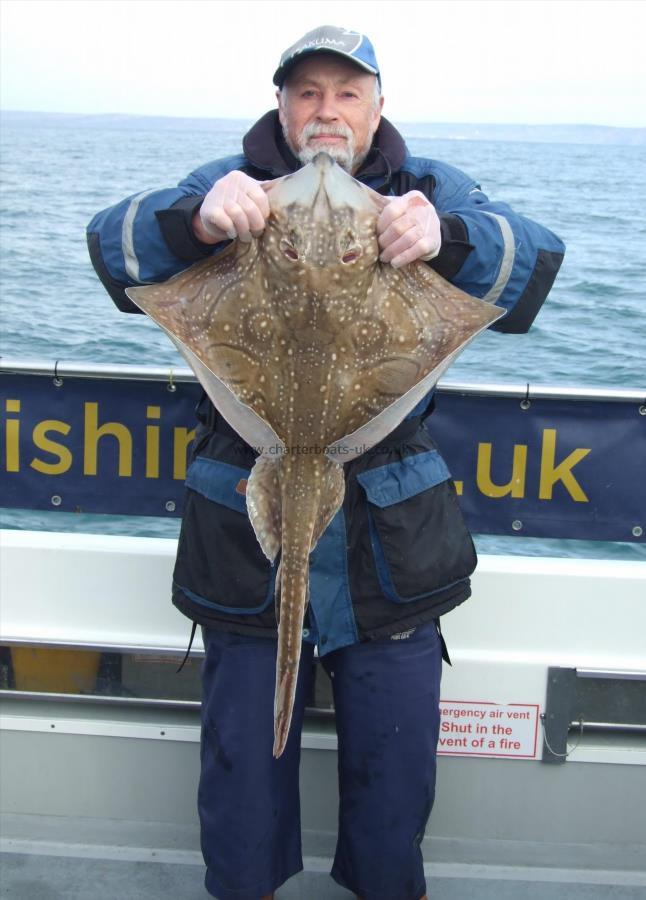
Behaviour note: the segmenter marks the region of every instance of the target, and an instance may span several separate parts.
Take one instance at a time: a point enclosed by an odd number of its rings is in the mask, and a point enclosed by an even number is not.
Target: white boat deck
[[[86,697],[83,702],[5,693],[0,721],[0,865],[0,896],[18,900],[149,900],[206,898],[195,802],[199,762],[199,718],[196,708],[138,707]],[[423,847],[430,900],[646,900],[646,738],[643,731],[624,729],[570,734],[568,759],[561,765],[542,763],[542,724],[535,718],[537,740],[528,744],[519,730],[524,758],[480,758],[448,751],[438,759],[438,794]],[[545,710],[549,669],[599,671],[636,679],[646,676],[646,567],[636,563],[491,557],[482,559],[474,581],[474,598],[447,617],[444,629],[454,665],[445,672],[442,695],[451,704],[497,704]],[[4,642],[8,643],[184,652],[190,626],[167,601],[174,541],[3,532],[0,569]],[[336,741],[332,721],[312,717],[303,729],[301,787],[305,870],[277,891],[277,900],[341,900],[352,896],[329,878],[336,828]]]
[[[189,826],[170,828],[157,824],[80,820],[63,823],[55,818],[8,816],[4,829],[15,836],[3,836],[0,860],[2,866],[1,895],[17,900],[115,900],[122,897],[126,900],[205,900],[210,896],[203,886],[204,868],[199,850],[197,828]],[[588,865],[575,868],[542,864],[546,857],[545,844],[519,844],[505,850],[527,856],[527,864],[502,865],[489,862],[428,862],[425,866],[429,896],[434,900],[612,900],[643,900],[646,895],[646,872],[641,858],[643,847],[626,844],[614,860],[623,867],[603,868]],[[305,856],[304,870],[275,892],[277,900],[350,900],[352,895],[329,878],[330,857]],[[462,850],[475,858],[500,855],[500,844],[473,843]],[[80,843],[69,840],[85,831],[89,842]],[[456,851],[439,841],[438,852]],[[147,837],[149,846],[141,845]]]

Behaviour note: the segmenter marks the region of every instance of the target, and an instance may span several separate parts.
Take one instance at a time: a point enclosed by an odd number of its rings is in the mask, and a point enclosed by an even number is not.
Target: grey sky
[[[586,123],[627,126],[646,126],[646,54],[642,51],[646,24],[645,0],[425,0],[364,0],[360,2],[277,2],[234,0],[0,0],[0,104],[3,109],[253,118],[274,104],[271,77],[282,50],[315,25],[336,24],[366,32],[374,42],[382,72],[387,115],[398,121],[550,123]]]

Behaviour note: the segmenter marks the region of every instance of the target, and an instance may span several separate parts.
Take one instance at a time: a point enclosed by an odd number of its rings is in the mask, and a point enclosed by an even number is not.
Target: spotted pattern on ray
[[[367,435],[373,444],[394,429],[415,404],[418,392],[430,389],[444,367],[472,337],[502,314],[502,310],[466,296],[419,261],[399,270],[379,263],[376,221],[387,200],[355,181],[322,153],[312,163],[290,176],[264,184],[272,210],[263,235],[250,243],[234,242],[227,250],[194,266],[164,284],[127,290],[128,295],[171,335],[202,382],[209,396],[234,428],[262,451],[248,481],[246,496],[251,521],[263,551],[273,561],[281,550],[277,586],[279,630],[275,704],[275,756],[282,754],[288,735],[297,675],[304,615],[308,600],[309,554],[344,499],[343,469],[330,452],[347,437]],[[278,439],[280,453],[272,457],[267,435]]]

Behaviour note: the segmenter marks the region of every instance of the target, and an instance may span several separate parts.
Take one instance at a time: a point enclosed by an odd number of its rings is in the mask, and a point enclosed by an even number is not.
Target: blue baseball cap
[[[381,84],[380,74],[373,45],[367,37],[357,32],[334,26],[321,26],[307,33],[282,54],[278,67],[273,76],[273,83],[281,88],[292,67],[301,60],[317,52],[331,53],[344,57],[362,69],[376,76]]]

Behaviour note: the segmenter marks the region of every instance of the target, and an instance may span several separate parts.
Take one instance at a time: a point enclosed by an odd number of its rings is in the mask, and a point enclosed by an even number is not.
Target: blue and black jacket
[[[448,468],[422,424],[430,408],[427,400],[375,449],[345,465],[346,491],[345,502],[311,554],[309,619],[303,637],[318,643],[321,654],[360,640],[399,633],[437,618],[470,596],[469,577],[476,565],[475,551],[460,512]],[[428,264],[466,293],[506,308],[508,314],[491,327],[502,332],[526,333],[551,288],[565,251],[561,240],[544,227],[514,212],[508,205],[490,201],[476,182],[450,165],[410,155],[400,134],[382,117],[369,154],[355,177],[383,195],[400,195],[418,189],[435,205],[442,225],[441,253]],[[252,449],[242,441],[204,398],[197,411],[200,422],[188,472],[186,500],[174,576],[173,603],[196,623],[243,633],[275,636],[274,586],[275,570],[263,556],[247,516],[243,487],[255,459]],[[262,117],[244,137],[242,154],[210,162],[192,173],[176,187],[139,193],[96,215],[88,227],[89,251],[97,274],[121,311],[139,312],[124,293],[127,286],[162,281],[224,246],[203,245],[194,235],[191,219],[214,182],[236,168],[259,180],[281,177],[301,166],[284,141],[275,110]]]

